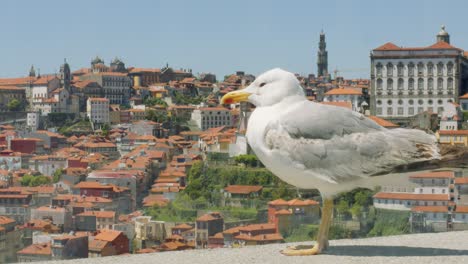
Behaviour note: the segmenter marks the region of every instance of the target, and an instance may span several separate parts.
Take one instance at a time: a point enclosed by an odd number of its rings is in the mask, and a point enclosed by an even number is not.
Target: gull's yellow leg
[[[332,221],[333,205],[333,199],[325,199],[322,211],[322,216],[320,224],[318,233],[317,242],[312,248],[301,249],[297,247],[293,247],[285,249],[281,253],[288,256],[298,256],[315,255],[320,254],[324,250],[328,248],[328,239],[329,229]]]

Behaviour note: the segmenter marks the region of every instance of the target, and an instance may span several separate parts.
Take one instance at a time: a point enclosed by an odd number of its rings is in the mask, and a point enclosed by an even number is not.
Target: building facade
[[[397,123],[408,123],[408,118],[425,111],[437,113],[442,113],[444,104],[458,101],[459,96],[465,93],[468,88],[467,84],[468,76],[468,61],[464,54],[463,50],[450,45],[448,33],[443,28],[437,36],[437,43],[427,47],[400,47],[392,43],[387,43],[371,51],[371,84],[370,105],[371,115],[385,118]]]
[[[87,105],[87,115],[91,122],[94,123],[101,124],[105,124],[110,122],[109,117],[109,99],[105,98],[88,98]]]

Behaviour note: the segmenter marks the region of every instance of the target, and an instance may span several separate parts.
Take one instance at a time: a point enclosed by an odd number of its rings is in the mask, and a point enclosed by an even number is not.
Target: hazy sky
[[[405,46],[426,46],[433,43],[441,24],[445,24],[454,46],[468,49],[468,28],[465,22],[468,5],[467,1],[378,1],[374,0],[364,1],[271,1],[237,0],[233,1],[209,0],[186,1],[182,0],[150,1],[138,0],[116,1],[62,1],[34,1],[16,0],[0,2],[0,77],[13,77],[26,75],[32,63],[44,73],[56,72],[65,57],[73,70],[89,66],[91,59],[98,54],[107,64],[117,55],[129,66],[146,67],[161,67],[167,63],[176,68],[192,68],[194,73],[203,72],[214,72],[220,77],[238,70],[257,74],[274,67],[280,67],[301,74],[316,73],[316,55],[320,31],[323,27],[326,34],[329,59],[329,70],[340,69],[345,77],[368,77],[369,57],[370,50],[389,41]]]

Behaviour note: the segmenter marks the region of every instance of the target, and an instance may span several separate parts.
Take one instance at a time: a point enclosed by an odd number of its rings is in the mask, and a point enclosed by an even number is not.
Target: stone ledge
[[[291,244],[278,244],[259,246],[254,246],[232,249],[228,248],[205,250],[197,250],[131,255],[53,262],[51,263],[76,264],[115,264],[119,263],[158,264],[173,264],[184,263],[197,264],[224,263],[228,264],[239,263],[279,263],[283,264],[302,263],[395,263],[468,263],[468,231],[420,234],[358,239],[347,239],[330,241],[331,247],[327,253],[319,256],[293,257],[287,257],[280,254],[280,250]],[[312,244],[310,243],[293,243],[293,245],[300,244]]]

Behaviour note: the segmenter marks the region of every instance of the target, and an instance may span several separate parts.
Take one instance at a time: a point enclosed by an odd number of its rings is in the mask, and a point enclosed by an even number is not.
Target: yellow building
[[[436,135],[440,144],[461,145],[468,146],[468,130],[441,130],[436,133]]]

